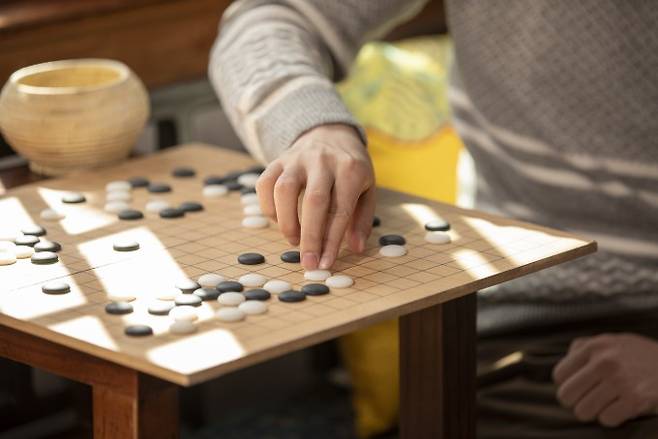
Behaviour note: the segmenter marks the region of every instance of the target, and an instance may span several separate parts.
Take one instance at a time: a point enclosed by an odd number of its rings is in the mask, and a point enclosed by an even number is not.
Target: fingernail
[[[309,252],[307,252],[302,255],[302,259],[301,261],[303,266],[308,269],[314,269],[317,267],[318,263],[318,258],[316,254]]]
[[[321,269],[325,270],[330,268],[332,264],[330,263],[332,262],[330,256],[328,255],[323,255],[320,260],[319,267]]]

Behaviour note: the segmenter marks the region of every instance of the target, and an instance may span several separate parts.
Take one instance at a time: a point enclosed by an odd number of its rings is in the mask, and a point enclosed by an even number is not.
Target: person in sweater
[[[450,94],[455,126],[474,159],[478,175],[476,208],[580,233],[599,241],[599,253],[481,292],[478,297],[479,365],[484,369],[515,352],[543,360],[527,364],[538,372],[504,378],[479,389],[479,436],[485,438],[658,438],[658,205],[658,38],[658,9],[650,2],[619,2],[612,0],[505,1],[447,0],[447,17],[456,52]],[[360,47],[420,11],[423,0],[238,0],[226,11],[210,58],[209,75],[228,116],[252,156],[268,164],[256,187],[263,212],[276,220],[291,245],[299,245],[305,269],[331,268],[342,241],[358,253],[369,235],[375,206],[373,170],[363,130],[345,107],[331,83],[344,77]],[[298,196],[303,192],[301,218],[298,218]]]

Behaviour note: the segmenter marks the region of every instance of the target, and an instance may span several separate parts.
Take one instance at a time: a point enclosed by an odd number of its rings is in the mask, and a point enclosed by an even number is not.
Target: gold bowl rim
[[[73,59],[52,61],[33,65],[22,68],[14,72],[10,77],[8,81],[17,88],[20,92],[28,94],[45,95],[70,95],[107,89],[114,87],[121,84],[130,76],[131,72],[127,65],[119,61],[115,60],[99,58],[86,58],[82,59]],[[116,70],[119,74],[118,78],[104,84],[84,86],[66,86],[62,87],[42,86],[29,85],[20,83],[21,79],[34,74],[80,66],[96,66]]]

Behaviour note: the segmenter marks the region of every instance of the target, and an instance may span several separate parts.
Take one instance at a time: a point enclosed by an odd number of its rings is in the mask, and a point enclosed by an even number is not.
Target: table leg
[[[466,439],[475,438],[476,423],[475,404],[476,382],[476,333],[475,326],[476,306],[475,293],[400,317],[399,333],[400,337],[400,438],[405,439]]]
[[[0,324],[0,357],[37,367],[69,379],[92,386],[93,398],[94,437],[98,439],[149,439],[153,438],[168,439],[179,437],[179,425],[178,386],[134,370],[11,328]]]
[[[147,375],[135,372],[127,389],[120,390],[110,386],[98,385],[93,386],[93,407],[94,439],[124,438],[129,439],[148,439],[152,438],[167,439],[179,438],[178,423],[178,390],[176,386]]]

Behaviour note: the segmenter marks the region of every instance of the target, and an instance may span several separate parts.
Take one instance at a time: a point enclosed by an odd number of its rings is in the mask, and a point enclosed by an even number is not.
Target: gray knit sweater
[[[450,31],[456,46],[456,65],[450,96],[456,126],[475,161],[478,174],[477,206],[497,213],[580,233],[599,241],[598,254],[508,283],[480,295],[479,327],[484,332],[658,307],[658,8],[652,0],[625,2],[613,0],[512,0],[502,1],[456,0],[447,2]],[[331,84],[347,72],[359,46],[416,13],[425,1],[393,0],[241,0],[226,12],[211,58],[209,75],[231,120],[251,154],[262,160],[272,160],[305,130],[324,123],[341,122],[358,127]]]

